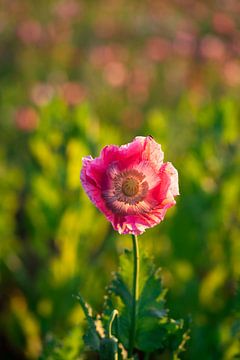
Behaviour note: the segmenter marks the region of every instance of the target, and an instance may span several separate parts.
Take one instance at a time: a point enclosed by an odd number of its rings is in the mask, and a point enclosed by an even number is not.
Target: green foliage
[[[99,348],[100,359],[103,360],[118,360],[118,342],[116,338],[112,337],[110,338],[105,338],[101,340],[100,349]]]
[[[137,303],[135,350],[148,354],[158,351],[161,353],[167,351],[171,353],[174,359],[178,359],[178,354],[184,350],[184,345],[188,338],[188,335],[182,320],[176,321],[169,317],[168,311],[165,307],[165,299],[166,291],[162,286],[159,268],[156,269],[151,259],[144,255],[140,255],[140,262],[139,289],[139,299]],[[104,310],[102,315],[102,319],[98,317],[98,326],[105,328],[105,334],[109,334],[109,321],[116,308],[118,312],[117,319],[114,323],[113,330],[114,337],[106,338],[102,331],[97,331],[96,323],[88,304],[87,306],[79,295],[80,304],[83,310],[87,320],[87,330],[84,337],[84,341],[87,347],[102,354],[103,359],[112,358],[108,353],[113,354],[114,345],[117,350],[117,343],[114,339],[118,339],[120,347],[129,350],[129,341],[131,329],[131,316],[133,301],[132,287],[133,271],[133,256],[131,251],[125,251],[120,258],[120,268],[108,289],[108,294],[105,299]]]
[[[108,294],[105,298],[104,309],[102,315],[93,316],[92,309],[84,301],[80,295],[77,297],[82,308],[87,322],[87,327],[83,338],[87,349],[99,353],[101,360],[127,359],[127,352],[129,349],[129,341],[131,334],[131,317],[133,302],[132,286],[133,276],[133,253],[126,250],[120,258],[120,267],[108,289]],[[136,321],[136,337],[134,340],[134,352],[139,351],[144,354],[169,352],[174,360],[180,359],[179,354],[186,349],[184,347],[189,337],[189,330],[185,329],[183,320],[177,320],[171,319],[165,305],[165,299],[166,291],[162,286],[160,271],[155,266],[150,258],[143,254],[139,258],[140,263],[139,284],[139,298],[137,302]],[[139,357],[135,355],[136,360]]]
[[[98,314],[97,319],[92,315],[92,311],[88,304],[87,305],[79,294],[78,299],[85,315],[87,322],[87,328],[85,333],[83,337],[84,342],[88,350],[98,352],[101,360],[115,360],[126,359],[126,353],[116,337],[113,336],[111,332],[112,330],[112,323],[115,316],[119,313],[114,309],[109,319],[107,324],[106,331],[104,331],[101,318]]]
[[[100,342],[101,338],[100,335],[97,330],[95,322],[96,321],[92,316],[92,311],[88,304],[86,304],[80,295],[78,295],[78,299],[83,310],[86,318],[87,320],[87,330],[84,336],[84,342],[86,346],[90,349],[94,351],[100,351]]]
[[[63,340],[59,340],[53,337],[49,336],[47,340],[42,354],[38,360],[74,360],[78,359],[79,360],[83,358],[79,356],[82,346],[82,333],[80,327],[76,327],[70,331],[68,335],[65,336]]]

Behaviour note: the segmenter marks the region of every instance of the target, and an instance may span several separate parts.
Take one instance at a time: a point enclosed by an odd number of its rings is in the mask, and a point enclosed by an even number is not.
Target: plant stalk
[[[137,304],[139,296],[139,271],[140,267],[139,258],[139,254],[138,239],[136,235],[132,235],[133,249],[133,297],[132,308],[131,321],[130,332],[129,343],[128,356],[130,359],[133,355],[133,353],[135,341],[136,330]]]
[[[114,319],[118,316],[118,311],[115,309],[114,309],[110,317],[108,328],[108,338],[112,338],[112,327]]]

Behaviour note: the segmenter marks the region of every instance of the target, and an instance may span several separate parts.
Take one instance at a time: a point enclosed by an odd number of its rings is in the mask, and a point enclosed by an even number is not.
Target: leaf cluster
[[[166,290],[162,285],[160,269],[157,269],[150,258],[143,254],[140,259],[139,294],[139,298],[137,304],[136,334],[134,348],[135,357],[153,354],[166,352],[170,354],[171,358],[175,360],[180,359],[179,354],[184,350],[184,346],[189,337],[186,329],[183,320],[175,320],[170,317],[168,309],[166,307]],[[87,321],[87,329],[83,339],[88,349],[96,351],[100,353],[100,359],[104,354],[100,350],[102,341],[108,337],[110,319],[113,312],[117,309],[118,315],[114,321],[111,329],[113,338],[116,339],[118,348],[116,359],[126,359],[129,348],[129,342],[131,327],[131,315],[133,300],[132,288],[133,254],[129,251],[125,251],[120,258],[120,267],[108,289],[105,299],[103,314],[94,318],[89,307],[79,295],[79,300],[85,314]],[[115,359],[114,357],[108,359]]]

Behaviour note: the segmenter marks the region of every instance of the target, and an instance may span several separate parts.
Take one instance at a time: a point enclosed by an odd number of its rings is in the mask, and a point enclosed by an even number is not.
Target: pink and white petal
[[[161,167],[163,162],[164,154],[161,148],[161,145],[156,142],[151,136],[146,136],[148,137],[136,137],[135,139],[142,142],[143,144],[142,160],[144,161],[145,160],[150,162],[156,171],[159,171]]]
[[[154,225],[153,225],[152,218],[149,217],[147,213],[145,214],[140,214],[132,216],[128,216],[127,218],[127,222],[130,233],[132,233],[136,235],[138,235],[142,234],[145,230],[145,229],[149,228],[155,225],[155,222]]]
[[[113,180],[115,177],[119,175],[120,171],[118,166],[118,162],[112,162],[108,167],[106,171],[107,178],[108,176],[109,178],[109,179]]]
[[[175,196],[179,195],[178,175],[178,173],[176,169],[174,167],[171,162],[166,162],[168,163],[164,163],[160,170],[160,174],[163,175],[164,173],[168,175],[168,177],[170,180],[170,186],[169,190],[172,192],[173,196]]]
[[[154,208],[158,205],[162,203],[166,198],[171,184],[169,177],[164,174],[165,175],[161,177],[161,180],[159,184],[157,184],[157,186],[149,191],[146,197],[146,201],[148,201]]]
[[[146,199],[151,203],[158,202],[158,204],[161,204],[165,199],[169,198],[169,196],[172,198],[177,195],[179,195],[178,184],[178,175],[177,171],[173,166],[171,163],[168,162],[163,164],[158,175],[160,181],[155,188],[151,189],[150,190],[147,195]]]
[[[141,155],[143,150],[143,146],[142,142],[137,140],[137,138],[135,138],[132,142],[124,145],[120,146],[119,151],[120,149],[120,154],[121,166],[123,161],[124,165],[124,168],[130,167],[131,165],[136,164],[140,161],[141,161]]]
[[[134,169],[145,175],[145,177],[144,181],[146,181],[148,185],[149,190],[152,189],[158,185],[160,181],[160,178],[158,174],[152,166],[150,162],[148,161],[141,161],[139,164],[134,167]]]
[[[117,160],[119,152],[119,147],[115,145],[107,145],[101,150],[100,157],[99,157],[102,161],[106,167],[113,162]]]
[[[121,234],[131,234],[138,235],[142,234],[145,230],[147,226],[133,222],[129,222],[127,219],[124,221],[120,222],[116,224],[114,228]]]
[[[141,157],[142,148],[142,144],[136,141],[133,141],[133,142],[123,145],[119,147],[114,145],[109,145],[104,148],[101,152],[100,157],[106,166],[114,162],[118,162],[118,165],[121,171],[122,170],[132,166],[140,161]]]
[[[120,233],[118,234],[125,234],[126,228],[126,221],[125,216],[121,216],[121,215],[114,214],[114,216],[111,222],[114,229]]]
[[[86,176],[90,182],[96,184],[96,186],[100,187],[101,185],[102,179],[104,175],[106,170],[104,166],[102,164],[101,160],[98,158],[93,159],[91,156],[87,156],[82,159],[83,165],[82,170],[83,172],[83,168],[86,173]]]
[[[88,161],[91,161],[91,159],[86,159],[86,157],[83,163],[83,166],[80,177],[84,189],[90,199],[101,212],[103,212],[110,222],[113,217],[111,210],[107,208],[103,199],[101,190],[98,185],[97,181],[91,177],[89,177],[89,166],[92,164]]]
[[[153,227],[157,225],[164,219],[167,209],[175,205],[175,200],[173,199],[166,199],[160,206],[154,209],[149,213],[141,214],[141,217],[145,219],[146,223],[148,223],[148,226],[146,227]]]
[[[138,235],[143,233],[147,228],[151,228],[157,225],[164,219],[167,209],[175,205],[175,203],[174,199],[168,200],[167,202],[167,200],[157,208],[148,213],[144,213],[136,215],[130,216],[126,216],[125,219],[125,224],[124,222],[125,227],[120,229],[124,232],[121,233],[128,233]]]
[[[128,215],[126,216],[115,216],[114,222],[112,224],[115,230],[116,230],[121,234],[131,234],[138,235],[142,234],[145,230],[146,228],[150,227],[149,225],[149,221],[143,217],[138,215]]]

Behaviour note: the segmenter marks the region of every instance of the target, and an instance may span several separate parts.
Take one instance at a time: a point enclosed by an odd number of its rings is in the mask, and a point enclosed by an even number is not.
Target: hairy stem
[[[139,260],[139,256],[138,239],[136,235],[132,235],[133,247],[133,299],[132,306],[131,323],[130,330],[129,343],[128,358],[132,357],[134,348],[136,329],[136,322],[137,308],[137,304],[139,296],[139,288],[138,290],[139,284],[139,266],[140,268]]]

